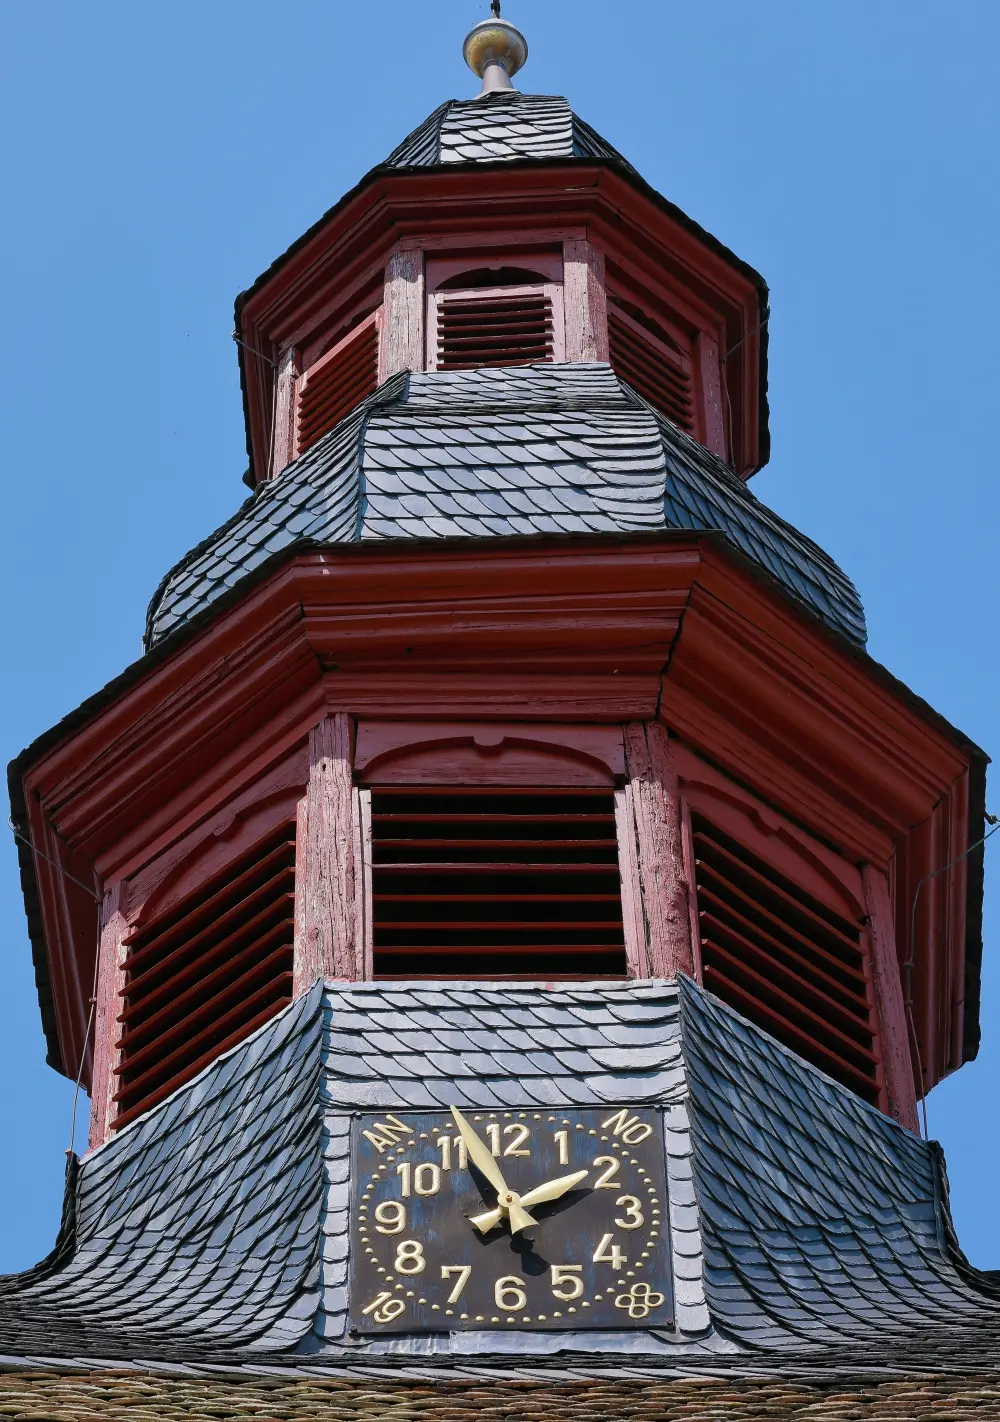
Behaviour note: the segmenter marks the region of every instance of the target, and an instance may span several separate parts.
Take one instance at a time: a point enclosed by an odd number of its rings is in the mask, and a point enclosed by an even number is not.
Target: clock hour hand
[[[509,1190],[499,1166],[488,1148],[456,1107],[452,1106],[451,1113],[465,1143],[468,1157],[494,1187],[498,1194],[497,1221],[505,1215],[509,1217],[512,1235],[518,1233],[537,1223],[523,1207],[519,1195]]]
[[[520,1202],[522,1207],[530,1209],[537,1205],[554,1201],[560,1198],[585,1180],[589,1172],[582,1170],[536,1187],[522,1196]],[[486,1233],[498,1223],[502,1217],[502,1211],[498,1208],[472,1218],[471,1221],[481,1233]]]

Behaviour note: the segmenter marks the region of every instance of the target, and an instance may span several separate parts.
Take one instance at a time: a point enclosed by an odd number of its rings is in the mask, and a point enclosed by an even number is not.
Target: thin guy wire
[[[926,1096],[923,1092],[923,1068],[912,1008],[912,977],[915,964],[915,935],[916,915],[920,893],[926,883],[948,872],[979,848],[984,846],[1000,829],[997,816],[986,815],[987,822],[994,826],[981,839],[970,846],[949,863],[925,875],[918,883],[915,889],[911,906],[909,944],[909,955],[903,966],[906,974],[906,1000],[905,1004],[918,1066],[918,1078],[922,1093],[921,1100],[924,1139],[929,1139]]]
[[[8,824],[15,838],[31,849],[35,855],[53,866],[67,880],[82,889],[98,903],[102,902],[101,896],[95,893],[93,889],[71,875],[55,860],[37,848],[32,841],[19,831],[10,817],[8,817]]]

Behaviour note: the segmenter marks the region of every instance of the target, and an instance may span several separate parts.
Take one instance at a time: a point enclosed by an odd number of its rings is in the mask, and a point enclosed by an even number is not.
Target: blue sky
[[[0,5],[0,247],[6,338],[1,346],[0,756],[9,758],[138,656],[145,606],[164,570],[240,503],[245,454],[232,321],[234,295],[444,99],[476,92],[460,57],[463,34],[489,10],[485,0],[384,0],[376,7],[301,0],[293,7],[248,0],[141,6],[119,0],[40,0],[27,4]],[[510,0],[504,11],[527,32],[532,53],[520,87],[564,95],[662,191],[764,274],[772,289],[771,356],[772,460],[754,490],[828,549],[857,582],[868,609],[872,654],[988,751],[1000,746],[996,642],[1000,287],[996,281],[999,6],[971,1],[842,0],[832,7],[790,0],[682,5],[670,0]],[[46,1068],[12,843],[0,841],[0,1272],[27,1267],[51,1247],[57,1224],[73,1088]],[[1000,1233],[993,1204],[1000,1074],[1000,846],[988,861],[982,1054],[930,1097],[931,1132],[946,1145],[959,1236],[975,1264],[1000,1269]]]

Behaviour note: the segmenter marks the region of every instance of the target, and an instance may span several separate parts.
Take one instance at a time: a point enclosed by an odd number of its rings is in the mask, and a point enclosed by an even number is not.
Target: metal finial
[[[492,0],[492,19],[484,20],[477,24],[466,38],[463,51],[467,64],[484,80],[479,98],[491,93],[513,90],[511,79],[522,68],[528,57],[528,45],[523,35],[510,22],[500,18],[501,0]]]

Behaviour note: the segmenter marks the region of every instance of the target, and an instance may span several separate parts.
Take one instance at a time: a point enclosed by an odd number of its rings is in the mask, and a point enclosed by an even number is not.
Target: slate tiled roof
[[[518,535],[631,534],[671,530],[716,531],[833,629],[862,646],[866,637],[863,610],[852,583],[822,550],[764,506],[722,462],[653,411],[603,364],[565,364],[394,377],[320,442],[248,501],[233,518],[170,571],[154,598],[147,618],[147,645],[153,646],[209,608],[264,564],[301,548],[371,540],[487,538]]]
[[[0,1280],[0,1354],[20,1352],[96,1357],[210,1358],[219,1351],[273,1352],[291,1349],[312,1325],[319,1298],[320,1153],[319,1074],[320,989],[316,989],[150,1114],[140,1119],[86,1161],[76,1178],[59,1248],[46,1264],[28,1274]]]
[[[397,170],[469,162],[498,162],[525,159],[545,160],[598,158],[634,170],[611,145],[574,114],[566,98],[512,93],[492,94],[471,100],[453,100],[442,105],[395,149],[383,166]]]
[[[633,1381],[689,1373],[737,1378],[765,1374],[804,1379],[865,1375],[869,1387],[895,1371],[992,1375],[1000,1393],[1000,1286],[971,1269],[954,1247],[939,1153],[854,1097],[687,981],[622,985],[399,983],[319,987],[81,1165],[59,1250],[37,1271],[0,1281],[0,1370],[175,1364],[201,1378],[220,1368],[283,1377],[455,1382],[485,1377],[558,1386],[573,1378],[614,1376]],[[664,1110],[677,1326],[670,1332],[482,1333],[360,1340],[346,1334],[350,1115],[361,1108],[417,1109],[449,1104],[502,1107],[536,1103],[659,1104]]]

